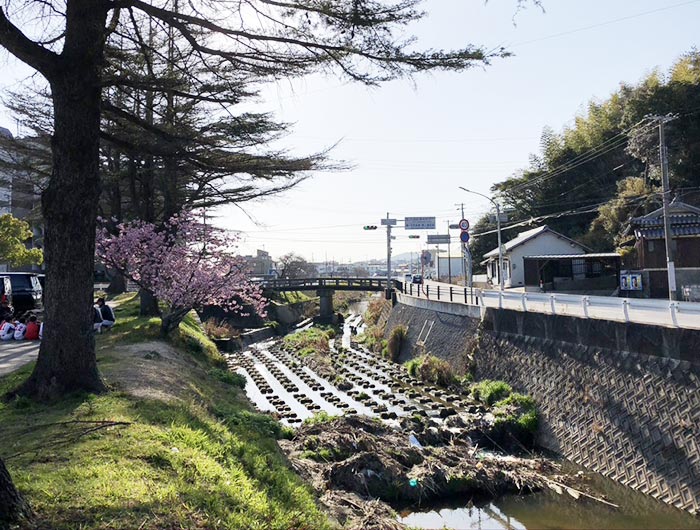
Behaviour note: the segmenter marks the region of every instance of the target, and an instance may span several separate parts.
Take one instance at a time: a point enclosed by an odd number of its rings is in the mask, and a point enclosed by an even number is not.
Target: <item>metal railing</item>
[[[278,279],[264,280],[259,282],[264,288],[275,290],[305,290],[322,289],[345,290],[358,290],[381,291],[386,288],[386,279],[374,278],[301,278],[297,279]]]
[[[410,284],[404,287],[404,293],[419,298],[448,302],[539,313],[654,325],[677,328],[700,329],[700,303],[651,299],[643,299],[577,295],[558,293],[514,292],[491,290],[472,289],[445,284],[419,285]]]

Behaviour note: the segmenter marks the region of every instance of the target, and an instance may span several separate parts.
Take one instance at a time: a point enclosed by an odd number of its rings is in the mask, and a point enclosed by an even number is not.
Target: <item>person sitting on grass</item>
[[[97,305],[101,315],[102,321],[101,326],[103,330],[111,328],[115,324],[116,318],[114,313],[111,307],[106,304],[104,298],[101,297],[97,299]]]
[[[3,323],[0,327],[0,340],[6,341],[11,340],[15,337],[14,336],[15,327],[10,316],[6,316]]]
[[[100,311],[98,307],[94,305],[93,308],[93,329],[96,333],[100,333],[102,329],[102,325],[103,319]]]
[[[24,337],[25,340],[39,340],[39,330],[40,326],[35,315],[31,315],[27,323],[27,328]]]
[[[14,340],[24,340],[27,328],[26,323],[26,319],[23,317],[19,319],[16,325],[14,333]]]

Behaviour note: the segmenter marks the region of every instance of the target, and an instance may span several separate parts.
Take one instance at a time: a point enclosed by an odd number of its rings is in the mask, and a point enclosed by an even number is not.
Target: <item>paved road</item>
[[[13,372],[23,365],[37,358],[40,342],[38,341],[0,341],[0,376]]]

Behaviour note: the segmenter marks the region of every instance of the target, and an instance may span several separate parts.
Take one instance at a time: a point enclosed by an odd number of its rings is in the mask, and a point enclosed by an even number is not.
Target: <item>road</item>
[[[0,376],[13,372],[23,365],[31,361],[36,360],[38,353],[40,341],[2,341],[0,344]]]

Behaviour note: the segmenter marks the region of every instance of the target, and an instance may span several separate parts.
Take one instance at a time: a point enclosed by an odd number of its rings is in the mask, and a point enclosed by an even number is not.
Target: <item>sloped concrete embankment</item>
[[[450,314],[451,307],[440,307],[441,311],[398,304],[389,318],[387,331],[399,324],[408,326],[408,342],[402,350],[402,361],[415,354],[423,321],[435,322],[425,344],[426,350],[451,362],[456,367],[465,365],[467,353],[475,350],[474,364],[476,377],[505,380],[517,390],[531,395],[539,403],[542,421],[539,436],[540,444],[579,464],[667,503],[696,514],[700,514],[700,333],[647,326],[628,326],[621,323],[522,313],[504,310],[487,310],[482,321],[472,316]]]

